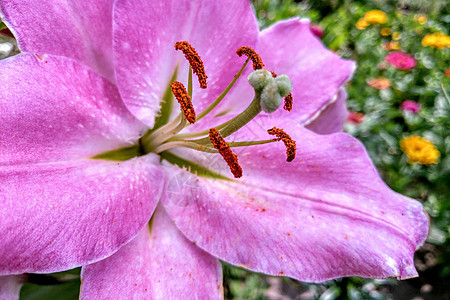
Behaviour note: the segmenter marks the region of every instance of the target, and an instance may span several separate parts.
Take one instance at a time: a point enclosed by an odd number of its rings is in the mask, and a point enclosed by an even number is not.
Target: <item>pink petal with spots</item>
[[[222,268],[218,260],[197,247],[179,232],[162,207],[158,207],[152,219],[150,227],[145,226],[137,237],[111,257],[97,263],[83,267],[82,275],[81,299],[108,299],[112,298],[126,299],[130,298],[147,299],[223,299],[222,274]]]
[[[292,162],[287,164],[283,142],[236,149],[244,174],[241,180],[223,180],[200,177],[181,169],[171,168],[172,176],[169,180],[162,201],[169,214],[181,231],[201,248],[227,262],[266,274],[288,276],[304,281],[318,282],[344,276],[358,276],[376,278],[395,276],[402,279],[417,276],[413,259],[414,252],[427,238],[429,220],[420,203],[392,191],[382,182],[359,141],[345,134],[319,135],[290,122],[276,123],[273,119],[261,119],[246,129],[242,136],[261,138],[267,135],[264,129],[276,125],[286,130],[297,142],[297,158]],[[198,162],[212,170],[231,177],[227,165],[217,157],[206,154],[198,158]]]
[[[328,134],[336,132],[339,132],[343,130],[343,125],[346,120],[348,115],[348,111],[346,106],[347,94],[344,88],[341,88],[335,97],[335,101],[331,103],[318,113],[317,117],[311,120],[305,127],[317,133],[322,134]]]
[[[134,237],[150,218],[160,197],[163,181],[163,175],[156,156],[146,156],[122,162],[94,160],[84,160],[58,163],[0,166],[0,237],[0,274],[43,273],[61,271],[94,262],[109,256]]]
[[[10,275],[8,276],[0,276],[0,299],[3,300],[19,300],[20,290],[22,286],[25,281],[25,276],[21,275]]]
[[[72,60],[63,57],[47,56],[37,57],[31,54],[21,54],[14,57],[0,61],[0,81],[2,85],[0,92],[0,150],[0,165],[8,165],[76,160],[82,158],[88,158],[103,152],[135,144],[140,135],[140,130],[144,126],[131,115],[122,102],[115,86],[90,69]]]
[[[207,90],[201,90],[194,74],[194,105],[196,110],[200,111],[215,99],[232,80],[246,59],[236,56],[236,50],[242,46],[255,46],[258,33],[257,23],[249,2],[245,0],[230,0],[198,1],[180,0],[150,1],[142,0],[132,1],[118,0],[114,8],[114,47],[117,82],[121,93],[128,108],[141,120],[150,126],[154,125],[154,119],[160,108],[161,99],[177,66],[178,70],[177,79],[187,87],[187,76],[188,64],[181,52],[174,49],[174,44],[178,41],[186,40],[195,48],[204,62],[208,85]],[[174,110],[179,111],[178,104],[174,104]]]
[[[15,36],[22,51],[40,54],[52,54],[72,58],[89,66],[112,81],[114,81],[114,75],[112,59],[112,12],[113,0],[84,1],[80,0],[67,1],[45,0],[0,0],[0,8],[3,19]]]

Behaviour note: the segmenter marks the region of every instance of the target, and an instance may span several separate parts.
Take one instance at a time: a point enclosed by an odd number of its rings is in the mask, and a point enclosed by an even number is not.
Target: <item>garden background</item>
[[[225,298],[230,299],[444,299],[450,299],[450,190],[449,186],[450,160],[450,41],[448,36],[450,27],[450,5],[447,0],[429,1],[389,1],[385,0],[369,1],[314,0],[306,1],[280,0],[253,0],[253,4],[262,29],[279,20],[297,16],[311,19],[313,32],[320,38],[326,46],[345,58],[355,60],[358,65],[352,80],[347,84],[349,116],[344,129],[363,142],[383,179],[394,190],[422,202],[431,218],[431,230],[427,242],[416,254],[416,266],[421,277],[402,281],[394,279],[375,280],[352,277],[329,281],[321,284],[308,284],[285,278],[277,278],[249,272],[245,270],[224,264],[224,276]],[[79,269],[67,272],[42,276],[29,275],[29,282],[22,288],[21,299],[78,299],[79,287]],[[14,39],[9,35],[4,25],[0,22],[0,59],[13,55],[18,51]],[[415,159],[413,147],[417,147],[428,155],[426,160]],[[391,53],[402,53],[398,58]]]

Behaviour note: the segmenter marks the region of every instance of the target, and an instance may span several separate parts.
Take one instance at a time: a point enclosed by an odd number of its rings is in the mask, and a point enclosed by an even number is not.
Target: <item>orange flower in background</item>
[[[347,118],[347,121],[350,123],[357,125],[361,123],[363,123],[362,122],[364,118],[364,114],[359,112],[351,111],[349,111],[349,114]]]
[[[389,79],[382,77],[378,78],[372,78],[367,81],[367,84],[371,87],[380,90],[386,89],[390,87],[391,86],[391,82]]]
[[[435,33],[431,34],[427,34],[422,40],[422,45],[425,47],[429,47],[441,49],[448,47],[450,47],[450,36],[447,35],[443,33]]]
[[[450,69],[446,69],[445,72],[445,76],[449,78],[450,78]]]
[[[413,136],[406,137],[401,140],[400,143],[401,150],[406,154],[409,160],[408,163],[418,163],[424,165],[436,164],[439,157],[440,153],[432,142],[422,137],[413,135]]]
[[[386,23],[387,19],[387,16],[383,11],[379,10],[373,10],[366,12],[363,19],[369,23],[375,23],[382,24]]]
[[[366,29],[369,25],[374,24],[384,24],[387,20],[387,16],[383,11],[377,10],[372,10],[367,12],[366,13],[363,18],[361,18],[357,21],[356,25],[355,25],[357,29],[362,30]]]
[[[382,28],[380,31],[380,34],[383,36],[388,36],[392,33],[391,32],[390,28],[384,27],[386,28]]]
[[[401,44],[397,41],[392,41],[390,42],[386,42],[382,44],[383,51],[384,50],[388,51],[393,50],[397,50],[401,48]]]
[[[367,22],[364,18],[360,18],[357,22],[356,24],[356,28],[360,30],[362,30],[367,29],[365,28],[371,24]]]

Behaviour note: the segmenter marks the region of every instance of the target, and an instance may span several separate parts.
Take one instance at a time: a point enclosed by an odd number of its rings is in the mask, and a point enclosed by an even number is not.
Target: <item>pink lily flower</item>
[[[110,0],[61,2],[53,0],[1,0],[1,15],[16,37],[23,54],[0,61],[0,117],[0,192],[0,258],[0,292],[5,285],[10,293],[21,282],[15,274],[56,272],[82,266],[81,297],[85,299],[110,298],[223,298],[221,260],[259,272],[314,282],[345,276],[380,278],[395,276],[401,279],[417,276],[413,260],[414,251],[426,240],[429,221],[419,202],[393,192],[382,182],[361,143],[340,130],[346,118],[345,93],[341,87],[350,77],[355,67],[353,62],[344,60],[327,50],[311,32],[308,21],[295,19],[280,22],[259,33],[249,1],[117,0],[112,4]],[[213,153],[191,150],[183,140],[209,139],[204,132],[241,113],[258,95],[246,79],[251,70],[248,66],[219,105],[208,114],[204,114],[233,80],[246,60],[235,53],[242,45],[255,48],[268,70],[288,75],[292,84],[293,107],[290,112],[279,109],[272,113],[259,112],[237,132],[226,137],[227,124],[221,131],[227,141],[249,141],[258,145],[235,148],[243,174],[240,180],[232,177],[227,163],[205,142],[196,150],[207,150]],[[200,89],[195,82],[191,96],[189,64],[174,46],[178,41],[188,41],[200,54],[207,77],[207,89]],[[170,84],[176,80],[185,84],[194,109],[198,112],[196,124],[188,126],[176,106],[170,111]],[[268,141],[267,128],[282,127],[297,143],[296,159],[286,162],[284,143]],[[266,79],[272,83],[284,77]]]

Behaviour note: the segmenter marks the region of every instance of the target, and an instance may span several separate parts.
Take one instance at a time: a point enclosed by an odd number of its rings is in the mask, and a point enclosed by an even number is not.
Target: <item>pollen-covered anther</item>
[[[289,95],[284,98],[284,107],[283,107],[286,111],[290,111],[292,110],[293,102],[293,98],[291,93],[289,93]]]
[[[196,120],[196,115],[192,104],[191,99],[182,83],[177,81],[175,81],[171,83],[171,88],[174,95],[180,105],[180,107],[186,119],[190,124],[194,124]]]
[[[275,140],[279,141],[283,141],[286,147],[286,153],[287,157],[286,161],[290,162],[295,159],[296,151],[296,142],[285,132],[283,130],[276,127],[273,127],[266,132],[271,135],[276,135],[277,138]]]
[[[206,75],[203,62],[194,47],[193,47],[186,41],[180,41],[175,43],[175,50],[181,50],[184,54],[190,65],[192,69],[193,73],[197,75],[200,86],[202,89],[206,89],[207,85],[206,78],[207,80],[207,75]]]
[[[241,47],[235,52],[241,57],[243,55],[245,55],[251,59],[253,63],[253,69],[256,70],[261,69],[265,66],[264,65],[261,58],[252,48],[245,46]]]
[[[238,162],[237,155],[233,153],[230,147],[221,135],[219,131],[212,127],[209,131],[209,138],[214,148],[218,150],[221,155],[229,166],[231,171],[235,178],[239,178],[242,177],[242,169]]]

